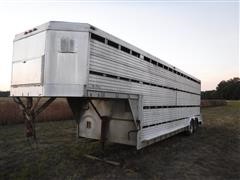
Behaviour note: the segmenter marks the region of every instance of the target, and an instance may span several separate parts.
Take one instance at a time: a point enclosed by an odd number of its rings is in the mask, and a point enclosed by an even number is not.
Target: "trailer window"
[[[152,64],[157,65],[157,62],[153,60],[152,59]]]
[[[130,49],[127,48],[123,46],[121,46],[121,51],[125,52],[130,54]]]
[[[64,53],[71,53],[75,52],[74,49],[75,49],[74,46],[74,40],[67,38],[61,38],[60,44],[60,48],[59,52]]]
[[[118,79],[126,81],[130,81],[130,79],[129,78],[121,77]]]
[[[132,51],[132,55],[138,57],[139,59],[140,55],[140,54],[134,51]]]
[[[105,43],[105,38],[100,36],[93,33],[91,33],[91,39],[93,39],[103,43]]]
[[[163,64],[159,63],[157,65],[162,68],[163,66]]]
[[[151,58],[149,58],[145,56],[144,55],[144,60],[148,62],[152,61],[149,59]]]
[[[168,67],[164,65],[164,69],[168,70]]]
[[[133,79],[131,81],[136,83],[140,83],[140,81]]]
[[[117,49],[119,48],[119,45],[116,43],[110,40],[108,40],[107,43],[108,45]]]
[[[96,30],[96,28],[92,26],[90,26],[90,29],[95,30]]]
[[[86,128],[89,128],[90,130],[91,126],[91,122],[89,121],[87,121]]]

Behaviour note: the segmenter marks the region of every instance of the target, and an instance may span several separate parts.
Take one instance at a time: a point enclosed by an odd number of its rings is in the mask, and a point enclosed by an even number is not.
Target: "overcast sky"
[[[172,1],[133,1],[117,2],[106,1],[102,2],[94,1],[90,2],[64,1],[20,1],[6,1],[0,0],[0,20],[1,24],[0,33],[0,50],[1,54],[0,65],[0,90],[9,90],[10,86],[11,76],[12,42],[15,34],[19,33],[51,20],[79,22],[84,22],[89,23],[134,45],[167,62],[202,80],[202,90],[206,90],[215,89],[219,81],[229,79],[233,77],[239,77],[239,5],[238,1]]]

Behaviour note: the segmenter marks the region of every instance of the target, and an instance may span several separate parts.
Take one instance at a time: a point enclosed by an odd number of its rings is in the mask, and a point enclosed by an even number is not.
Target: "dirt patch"
[[[98,156],[102,156],[101,145],[99,142],[81,138],[76,141],[75,134],[75,121],[70,121],[46,122],[37,124],[37,129],[39,140],[38,148],[32,148],[28,143],[24,137],[24,129],[23,125],[9,125],[0,127],[0,179],[94,179],[163,179],[240,179],[240,129],[239,125],[240,117],[240,101],[228,102],[227,106],[207,108],[203,108],[202,112],[204,123],[193,136],[187,136],[180,134],[145,148],[138,152],[134,147],[110,143],[106,145],[105,154],[108,159],[120,162],[121,166],[113,166],[99,161],[95,161],[85,158],[84,154],[92,154]]]

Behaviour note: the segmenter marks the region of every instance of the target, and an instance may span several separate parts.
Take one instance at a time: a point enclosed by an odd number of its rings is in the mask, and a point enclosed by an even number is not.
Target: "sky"
[[[33,1],[29,0],[22,1],[6,0],[0,0],[0,20],[1,24],[0,33],[0,50],[1,54],[0,65],[0,90],[10,90],[12,51],[14,35],[49,21],[64,21],[89,23],[125,41],[130,43],[147,52],[177,67],[201,80],[202,84],[202,90],[210,90],[215,89],[218,83],[222,80],[227,80],[234,77],[239,77],[239,71],[240,67],[239,60],[239,1],[235,0],[224,1],[206,0],[200,1],[196,0],[188,1],[173,0],[167,1],[154,0],[150,1],[133,0],[129,1],[80,1],[72,0],[68,1],[60,0],[37,0]]]

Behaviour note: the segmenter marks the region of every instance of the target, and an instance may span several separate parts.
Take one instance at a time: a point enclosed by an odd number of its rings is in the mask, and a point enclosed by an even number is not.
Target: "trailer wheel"
[[[187,129],[186,134],[188,135],[192,135],[194,132],[194,125],[195,127],[194,123],[195,125],[194,120],[191,120],[191,121]]]

